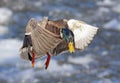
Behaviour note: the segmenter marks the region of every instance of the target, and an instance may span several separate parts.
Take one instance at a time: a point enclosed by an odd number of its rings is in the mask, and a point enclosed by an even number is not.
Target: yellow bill
[[[68,45],[68,49],[70,53],[76,52],[75,51],[75,50],[73,42],[69,42]]]

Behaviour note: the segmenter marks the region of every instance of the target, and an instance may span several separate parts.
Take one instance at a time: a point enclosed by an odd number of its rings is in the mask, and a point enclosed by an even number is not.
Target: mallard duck
[[[80,21],[73,19],[68,20],[64,19],[60,20],[49,20],[48,17],[44,17],[41,21],[37,21],[33,18],[30,19],[26,27],[25,38],[24,36],[23,44],[20,50],[20,55],[23,59],[28,60],[32,62],[32,67],[34,67],[34,65],[35,59],[40,58],[43,56],[47,55],[47,59],[45,65],[45,69],[47,69],[51,58],[51,54],[53,55],[57,55],[61,53],[65,53],[63,52],[68,51],[71,53],[75,52],[76,49],[83,50],[91,41],[97,32],[98,28],[87,24],[81,21]]]

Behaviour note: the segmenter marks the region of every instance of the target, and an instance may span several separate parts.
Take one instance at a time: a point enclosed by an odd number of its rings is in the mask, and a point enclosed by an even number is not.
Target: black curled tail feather
[[[32,59],[30,51],[31,51],[32,43],[31,36],[29,35],[25,35],[23,42],[23,46],[21,48],[21,57],[26,60],[30,60],[31,62]]]
[[[32,60],[32,58],[29,52],[28,53],[28,58],[31,62]]]
[[[23,48],[27,47],[32,46],[32,42],[31,37],[30,35],[25,35],[22,48]]]

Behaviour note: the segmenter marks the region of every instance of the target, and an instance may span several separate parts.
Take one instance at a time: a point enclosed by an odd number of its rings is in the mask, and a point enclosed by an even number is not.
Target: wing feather
[[[57,35],[51,32],[46,29],[39,26],[34,30],[32,31],[31,36],[32,41],[34,50],[37,56],[37,57],[41,57],[45,55],[47,51],[48,53],[50,50],[55,48],[62,40],[60,39],[60,35]]]
[[[87,24],[83,22],[76,20],[71,20],[73,21],[68,21],[69,30],[70,28],[74,34],[75,46],[75,48],[80,49],[84,49],[87,45],[88,47],[88,45],[93,39],[93,38],[97,32],[98,28]]]
[[[61,19],[63,20],[58,20],[52,21],[54,20],[51,21],[49,20],[48,24],[52,25],[58,28],[67,28],[68,27],[67,24],[67,20],[65,19]]]

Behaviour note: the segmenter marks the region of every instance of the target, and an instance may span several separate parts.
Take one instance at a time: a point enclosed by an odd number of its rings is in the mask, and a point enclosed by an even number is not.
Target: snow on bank
[[[68,61],[74,64],[80,64],[86,67],[87,68],[89,68],[88,63],[89,65],[89,63],[94,61],[92,57],[88,55],[85,55],[87,56],[72,58],[74,57],[70,57],[69,56]]]
[[[50,65],[48,69],[48,71],[53,72],[58,72],[58,71],[63,73],[67,72],[66,73],[74,70],[74,67],[70,64],[65,64],[59,65],[56,60],[51,60]]]
[[[110,10],[106,7],[102,7],[98,8],[98,9],[95,15],[96,15],[95,18],[100,17],[104,15],[105,16],[106,14],[107,16],[109,12],[110,14]]]
[[[57,62],[59,61],[53,58],[51,58],[51,60],[47,70],[45,70],[45,61],[47,60],[41,60],[35,63],[35,66],[38,70],[38,72],[36,73],[43,74],[48,77],[51,76],[51,75],[54,76],[58,76],[58,72],[59,74],[59,76],[69,76],[73,73],[76,72],[74,66],[71,64],[63,63],[65,64],[60,64]],[[48,75],[49,72],[49,76]],[[63,56],[63,58],[64,58],[64,57]],[[42,70],[41,71],[41,69],[42,69]]]
[[[112,20],[102,26],[106,29],[116,30],[120,31],[120,21],[116,20],[118,19],[114,19]]]
[[[119,13],[120,15],[120,4],[115,5],[113,8],[112,8],[114,12]]]
[[[2,36],[8,33],[9,32],[8,27],[2,26],[0,26],[0,36]]]
[[[98,0],[97,5],[104,6],[112,6],[116,3],[114,1],[110,0],[102,0],[104,1],[99,1]]]
[[[6,8],[2,7],[4,8],[0,8],[0,24],[4,24],[8,23],[13,13],[10,9]]]
[[[19,49],[21,45],[21,41],[20,41],[16,39],[3,39],[5,40],[0,40],[0,62],[7,61],[7,60],[19,57]]]

